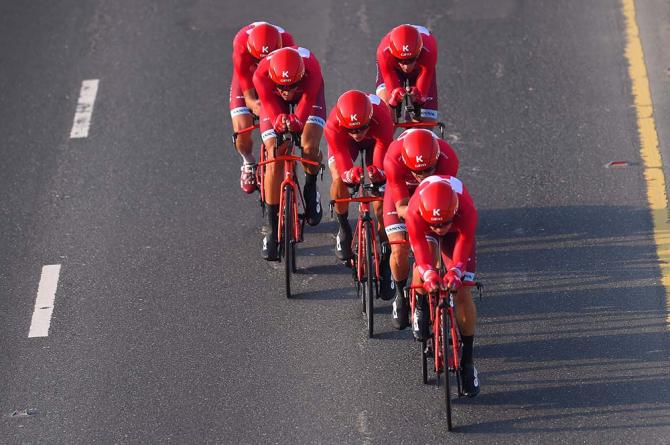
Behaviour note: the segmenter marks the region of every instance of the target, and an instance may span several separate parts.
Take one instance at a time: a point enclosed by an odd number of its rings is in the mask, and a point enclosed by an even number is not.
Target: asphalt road
[[[624,21],[619,2],[612,0],[464,0],[405,2],[248,1],[234,6],[213,0],[118,1],[3,1],[0,10],[0,443],[519,443],[670,443],[670,354],[665,293],[661,285],[645,189],[625,48]],[[328,107],[348,88],[374,90],[374,51],[381,36],[400,22],[424,24],[433,30],[440,46],[439,83],[441,116],[461,160],[461,176],[480,210],[478,273],[487,286],[480,308],[475,357],[483,387],[479,397],[455,402],[455,432],[447,433],[440,390],[421,384],[419,350],[409,331],[395,332],[389,323],[390,304],[377,305],[377,338],[367,339],[348,271],[334,260],[333,221],[308,229],[300,253],[299,295],[290,302],[283,297],[282,270],[260,260],[262,218],[256,200],[238,190],[239,160],[231,145],[228,106],[231,40],[241,26],[261,18],[284,26],[323,63]],[[663,154],[669,156],[667,64],[669,0],[638,1],[641,31],[647,54]],[[43,265],[62,265],[49,337],[27,337]],[[101,79],[88,138],[70,140],[70,129],[83,79]],[[626,168],[604,168],[609,161],[629,161]],[[320,186],[327,195],[329,177]]]

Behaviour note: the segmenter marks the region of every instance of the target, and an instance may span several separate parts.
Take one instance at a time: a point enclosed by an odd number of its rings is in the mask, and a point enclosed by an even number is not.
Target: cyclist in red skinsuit
[[[404,220],[409,199],[421,181],[430,175],[445,175],[454,176],[458,173],[459,161],[454,149],[445,141],[437,137],[432,131],[425,129],[409,129],[404,132],[389,147],[384,163],[384,169],[387,179],[384,201],[384,222],[386,233],[390,242],[407,240],[407,230]],[[397,329],[403,329],[408,326],[409,305],[405,298],[404,291],[409,271],[409,246],[405,244],[391,244],[390,265],[396,292],[392,314],[392,324]]]
[[[410,94],[413,103],[421,104],[421,121],[438,121],[438,101],[436,75],[437,53],[437,42],[428,29],[421,26],[404,24],[392,29],[381,41],[377,49],[377,87],[376,92],[390,107],[396,107],[401,103],[405,94]],[[410,79],[410,92],[405,91],[404,84],[405,79]]]
[[[290,132],[300,134],[304,158],[318,162],[322,161],[319,146],[325,124],[325,105],[324,84],[320,66],[316,58],[308,49],[294,46],[276,50],[261,61],[254,75],[253,82],[262,104],[260,119],[261,136],[267,149],[268,159],[273,159],[277,143],[276,134]],[[265,259],[274,261],[278,260],[277,228],[280,187],[284,172],[281,162],[267,165],[264,188],[266,203],[268,207],[268,226],[270,230],[264,239],[262,255]],[[305,183],[303,191],[306,221],[311,226],[317,225],[323,215],[316,183],[319,167],[303,165],[305,173]],[[277,154],[283,154],[291,142],[287,140]],[[295,112],[289,115],[289,104],[295,104]]]
[[[252,113],[258,117],[260,113],[260,103],[252,81],[253,75],[260,60],[276,49],[285,46],[291,46],[295,44],[292,36],[280,27],[264,22],[255,22],[242,28],[236,35],[233,41],[233,51],[232,55],[233,69],[230,92],[230,112],[232,121],[233,131],[237,132],[252,125],[253,121]],[[257,188],[255,173],[256,160],[253,154],[253,144],[251,133],[244,133],[237,136],[236,147],[243,160],[241,171],[240,186],[245,193],[253,193]]]
[[[476,267],[476,258],[475,235],[478,216],[474,203],[467,189],[460,180],[452,176],[430,176],[422,181],[409,202],[405,219],[410,242],[415,258],[416,265],[413,277],[413,284],[423,283],[423,289],[417,291],[417,298],[413,323],[413,332],[416,338],[425,339],[429,334],[429,313],[425,292],[433,292],[440,288],[457,289],[454,299],[457,320],[461,333],[463,344],[462,356],[463,388],[466,395],[472,398],[479,393],[479,380],[473,362],[473,343],[476,320],[476,310],[469,287],[462,285],[474,282]],[[442,255],[447,272],[442,282],[436,268],[439,257],[437,246],[439,237],[442,241]]]
[[[329,148],[329,157],[328,162],[332,177],[331,192],[332,199],[349,197],[348,186],[359,184],[363,175],[362,167],[353,165],[361,149],[365,149],[366,163],[370,180],[375,183],[383,183],[385,179],[383,168],[385,153],[393,138],[394,126],[388,107],[374,94],[369,95],[357,90],[351,90],[342,94],[330,114],[326,124],[325,133]],[[352,256],[352,232],[348,220],[348,203],[339,203],[334,206],[339,228],[336,238],[336,257],[341,260],[349,260]],[[381,202],[373,203],[379,225],[379,232],[382,243],[382,251],[380,269],[381,278],[380,295],[385,300],[393,297],[389,264],[390,249],[384,233]]]

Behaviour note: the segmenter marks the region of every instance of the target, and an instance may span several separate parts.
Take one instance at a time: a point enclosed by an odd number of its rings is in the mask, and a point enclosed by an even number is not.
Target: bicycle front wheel
[[[445,405],[447,417],[447,426],[449,431],[452,431],[452,409],[451,398],[449,359],[452,347],[449,339],[450,321],[448,310],[445,308],[440,311],[441,322],[441,329],[440,336],[442,352],[442,362],[444,377],[444,385]]]
[[[285,289],[287,298],[291,298],[291,277],[293,270],[293,264],[295,257],[293,237],[293,191],[291,187],[287,185],[284,189],[284,206],[282,218],[283,218],[283,249],[285,268]]]
[[[374,258],[372,238],[373,235],[371,222],[365,222],[365,253],[366,281],[365,285],[366,289],[366,307],[368,330],[368,337],[372,339],[374,331],[374,307],[373,303],[374,299],[375,279],[376,279],[373,258]]]

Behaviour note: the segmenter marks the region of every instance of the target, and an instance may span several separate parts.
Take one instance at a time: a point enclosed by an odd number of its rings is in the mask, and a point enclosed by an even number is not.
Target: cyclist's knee
[[[464,286],[459,289],[458,290],[454,297],[454,300],[455,304],[470,302],[472,301],[472,299],[471,288],[468,286]]]

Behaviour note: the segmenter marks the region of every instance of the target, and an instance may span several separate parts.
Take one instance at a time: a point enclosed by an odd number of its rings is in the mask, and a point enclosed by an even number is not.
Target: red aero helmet
[[[401,156],[404,163],[410,170],[418,172],[434,168],[437,163],[440,151],[437,138],[432,131],[425,129],[413,129],[402,140],[402,145]]]
[[[390,38],[389,48],[392,56],[398,59],[413,59],[419,56],[423,46],[421,34],[418,29],[411,25],[403,24],[391,30],[389,38]]]
[[[269,76],[274,83],[280,85],[291,85],[301,80],[305,72],[305,68],[303,59],[298,50],[290,47],[286,47],[278,50],[273,53],[270,59]]]
[[[423,219],[431,226],[438,226],[452,220],[458,209],[459,202],[458,195],[452,188],[447,180],[441,179],[429,183],[420,193],[419,211]]]
[[[262,59],[270,53],[275,50],[282,47],[282,41],[281,34],[275,26],[267,23],[258,23],[251,31],[248,36],[247,43],[247,49],[252,56],[257,59]]]
[[[357,90],[351,90],[342,94],[338,99],[336,106],[336,115],[339,123],[343,128],[352,129],[363,127],[369,124],[371,118],[373,113],[373,107],[369,98],[364,92]]]

